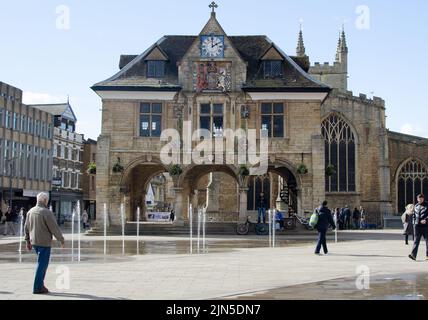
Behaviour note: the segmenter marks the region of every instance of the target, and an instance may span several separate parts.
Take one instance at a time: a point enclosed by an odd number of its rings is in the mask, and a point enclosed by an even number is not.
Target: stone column
[[[175,206],[174,204],[175,216],[176,220],[175,224],[179,226],[183,226],[184,225],[183,212],[183,188],[174,188],[173,191],[174,189],[176,199]]]
[[[248,205],[247,198],[249,189],[247,188],[239,188],[239,221],[241,222],[245,222],[247,219],[247,209]]]
[[[280,196],[283,188],[284,186],[284,178],[278,175],[278,193],[276,203],[276,209],[280,211],[286,213],[284,214],[288,215],[288,207],[281,198]]]
[[[220,188],[221,178],[220,173],[216,173],[214,172],[210,174],[210,182],[207,188],[207,212],[219,213],[219,202]]]
[[[147,212],[146,203],[146,192],[144,191],[140,194],[141,196],[140,207],[140,221],[146,221],[146,210]]]

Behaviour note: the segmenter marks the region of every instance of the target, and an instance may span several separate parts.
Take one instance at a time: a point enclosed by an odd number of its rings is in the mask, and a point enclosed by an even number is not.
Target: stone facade
[[[96,168],[94,172],[87,169],[91,163],[96,163],[97,142],[91,139],[84,140],[83,146],[82,163],[83,161],[82,172],[82,184],[81,182],[83,197],[83,209],[87,211],[91,220],[96,220]]]
[[[173,168],[160,160],[161,150],[166,144],[154,130],[176,129],[184,142],[189,134],[203,127],[202,105],[222,105],[221,123],[211,114],[212,127],[221,126],[221,130],[257,129],[257,142],[263,130],[283,130],[276,138],[274,131],[269,141],[268,164],[267,174],[270,182],[265,186],[250,183],[253,178],[240,175],[240,164],[181,163],[182,174],[171,176],[174,207],[179,225],[189,220],[188,208],[205,206],[213,215],[213,220],[232,221],[245,220],[248,214],[254,214],[254,196],[264,188],[269,191],[268,204],[270,208],[282,208],[280,197],[282,182],[289,185],[297,213],[301,215],[309,213],[326,198],[332,207],[363,206],[368,214],[368,222],[382,226],[384,215],[391,215],[396,209],[394,182],[395,171],[403,160],[418,154],[426,162],[426,144],[421,142],[416,146],[406,138],[400,138],[386,129],[385,102],[379,97],[368,99],[366,95],[355,96],[347,89],[348,49],[344,30],[340,36],[334,65],[315,63],[312,67],[305,53],[302,35],[300,31],[296,57],[290,57],[264,36],[228,36],[213,14],[198,36],[166,36],[139,56],[126,55],[121,57],[119,73],[108,79],[93,86],[93,90],[101,97],[103,105],[102,132],[98,140],[97,169],[97,212],[107,203],[110,223],[119,223],[119,207],[124,201],[128,221],[134,220],[137,207],[145,208],[145,196],[150,179],[159,174],[167,172]],[[353,136],[340,152],[347,154],[342,157],[337,155],[338,162],[336,170],[340,185],[337,192],[326,188],[327,168],[329,164],[326,151],[326,134],[321,124],[332,116],[346,124],[346,136]],[[211,50],[224,38],[224,51],[216,57],[203,58],[203,43],[208,35],[214,35]],[[278,104],[284,107],[280,120],[273,113],[274,124],[267,125],[265,106]],[[162,66],[162,75],[157,78],[149,77],[149,68]],[[189,151],[185,143],[180,150],[185,156]],[[154,112],[154,105],[162,111]],[[143,109],[151,110],[149,116]],[[346,179],[342,177],[346,167]]]

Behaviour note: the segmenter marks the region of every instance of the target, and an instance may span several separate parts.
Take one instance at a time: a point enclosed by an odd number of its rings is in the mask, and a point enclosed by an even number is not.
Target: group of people
[[[402,220],[404,228],[405,244],[409,246],[409,237],[412,236],[414,242],[412,251],[408,258],[416,261],[419,246],[421,240],[423,236],[426,242],[426,256],[428,261],[428,204],[425,200],[425,196],[421,194],[417,196],[417,201],[416,205],[410,204],[406,207],[406,211],[402,216]]]
[[[25,223],[26,216],[26,212],[25,208],[21,208],[18,212],[18,208],[13,209],[9,206],[4,214],[0,208],[0,224],[5,227],[3,227],[3,235],[6,236],[10,234],[15,236],[16,234],[16,225],[21,221],[18,219],[22,218],[23,219],[23,223]]]
[[[343,208],[335,208],[334,211],[335,216],[336,214],[339,230],[349,230],[353,229],[355,230],[362,229],[366,229],[367,226],[366,221],[366,214],[365,210],[361,205],[358,210],[356,206],[352,212],[348,205]]]

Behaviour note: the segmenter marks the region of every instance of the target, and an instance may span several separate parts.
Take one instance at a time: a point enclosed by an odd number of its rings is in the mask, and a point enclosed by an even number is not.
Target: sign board
[[[24,189],[23,192],[23,196],[26,197],[37,197],[38,194],[42,192],[43,191],[29,190]]]
[[[61,186],[62,184],[62,179],[60,178],[56,178],[52,179],[52,185],[55,186]]]
[[[146,214],[146,218],[148,222],[166,222],[170,221],[171,213],[169,212],[147,212]]]

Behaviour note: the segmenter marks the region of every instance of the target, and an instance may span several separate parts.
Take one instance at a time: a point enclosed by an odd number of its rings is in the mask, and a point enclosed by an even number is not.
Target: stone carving
[[[231,75],[232,66],[230,62],[195,62],[194,69],[193,79],[193,83],[194,91],[199,92],[207,91],[211,91],[228,92],[232,90],[232,86]]]

